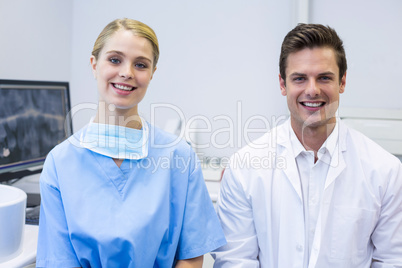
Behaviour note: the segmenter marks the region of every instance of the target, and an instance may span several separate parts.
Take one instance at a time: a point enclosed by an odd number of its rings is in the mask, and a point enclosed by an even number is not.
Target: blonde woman
[[[138,116],[138,107],[155,72],[159,54],[158,40],[152,29],[143,23],[129,19],[118,19],[108,24],[96,40],[90,61],[99,92],[99,102],[97,114],[88,125],[49,152],[40,180],[42,201],[41,205],[37,259],[37,267],[202,267],[203,255],[225,244],[225,239],[207,191],[196,155],[186,142],[174,142],[177,138],[157,128]]]

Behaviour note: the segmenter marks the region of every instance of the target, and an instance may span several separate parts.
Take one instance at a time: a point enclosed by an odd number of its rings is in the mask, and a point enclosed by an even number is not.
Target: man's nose
[[[320,88],[318,82],[313,79],[311,79],[308,83],[305,90],[305,94],[310,96],[313,97],[314,97],[320,94]]]

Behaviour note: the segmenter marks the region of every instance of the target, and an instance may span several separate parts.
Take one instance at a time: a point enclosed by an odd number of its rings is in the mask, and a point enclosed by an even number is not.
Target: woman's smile
[[[92,57],[91,62],[94,75],[97,80],[99,95],[99,101],[107,104],[113,104],[117,109],[113,113],[121,112],[125,114],[138,115],[137,107],[145,95],[149,84],[153,76],[155,69],[153,63],[153,49],[150,41],[145,38],[134,35],[131,31],[123,30],[119,30],[111,36],[101,51],[98,58]]]

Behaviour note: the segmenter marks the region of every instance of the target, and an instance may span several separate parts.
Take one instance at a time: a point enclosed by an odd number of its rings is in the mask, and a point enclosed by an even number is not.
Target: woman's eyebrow
[[[110,54],[114,53],[124,56],[125,54],[123,52],[115,50],[109,50],[111,51],[107,51],[106,54]]]
[[[114,53],[122,56],[126,56],[125,55],[123,52],[115,50],[109,50],[111,51],[107,51],[106,54],[114,54]],[[144,56],[139,56],[135,59],[145,60],[151,62],[152,62],[151,59],[148,58]]]

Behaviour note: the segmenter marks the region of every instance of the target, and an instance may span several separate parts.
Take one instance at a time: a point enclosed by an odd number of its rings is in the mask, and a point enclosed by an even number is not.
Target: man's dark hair
[[[328,47],[334,50],[337,63],[339,70],[339,80],[341,80],[347,69],[347,64],[345,52],[342,41],[339,37],[334,29],[320,24],[306,24],[300,23],[285,36],[282,44],[279,65],[281,77],[286,81],[286,75],[287,59],[290,54],[297,52],[306,48]]]

